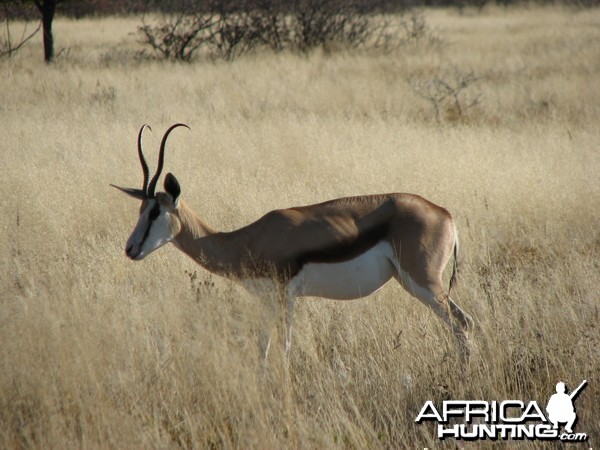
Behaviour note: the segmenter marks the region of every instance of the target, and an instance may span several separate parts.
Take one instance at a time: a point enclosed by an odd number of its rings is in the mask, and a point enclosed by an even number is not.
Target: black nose
[[[127,256],[131,256],[131,252],[133,247],[133,244],[131,244],[127,246],[125,251]]]

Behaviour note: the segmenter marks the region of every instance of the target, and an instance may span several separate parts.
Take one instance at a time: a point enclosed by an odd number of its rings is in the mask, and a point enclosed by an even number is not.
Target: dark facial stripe
[[[158,201],[157,200],[149,213],[149,218],[150,222],[152,222],[157,219],[160,213],[160,205]]]
[[[149,218],[148,224],[145,231],[142,239],[139,245],[140,249],[142,247],[145,241],[148,237],[149,235],[150,229],[153,223],[158,217],[160,213],[160,205],[158,201],[157,200],[149,213],[148,220]]]

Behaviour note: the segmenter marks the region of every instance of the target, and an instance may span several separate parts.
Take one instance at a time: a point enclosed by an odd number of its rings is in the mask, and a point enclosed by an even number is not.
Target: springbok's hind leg
[[[469,362],[471,352],[470,333],[474,326],[474,322],[470,315],[463,310],[451,299],[445,294],[440,294],[436,296],[431,290],[430,294],[425,301],[422,298],[416,297],[428,306],[443,320],[453,333],[458,349],[461,358],[461,362],[465,365]]]
[[[470,333],[474,328],[475,323],[471,316],[459,307],[452,299],[447,296],[445,296],[449,311],[454,323],[457,324],[460,329],[465,335],[468,339]]]
[[[471,316],[459,307],[452,299],[445,295],[441,303],[443,304],[451,320],[450,327],[456,338],[459,349],[464,360],[464,362],[468,362],[471,350],[470,340],[469,340],[471,331],[474,329],[474,321]]]
[[[470,354],[469,333],[473,327],[473,319],[465,312],[445,294],[441,284],[434,284],[426,286],[422,286],[417,283],[406,273],[400,272],[397,278],[401,285],[413,296],[419,300],[433,311],[450,329],[453,333],[455,337],[462,362],[467,364]]]

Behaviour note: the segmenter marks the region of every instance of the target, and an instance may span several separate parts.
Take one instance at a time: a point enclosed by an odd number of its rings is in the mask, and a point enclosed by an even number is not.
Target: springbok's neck
[[[232,240],[227,238],[227,233],[217,232],[210,227],[188,206],[181,200],[178,210],[178,214],[181,224],[181,231],[173,238],[173,243],[182,251],[209,271],[224,276],[237,276],[241,274],[240,261],[240,255],[241,249]]]

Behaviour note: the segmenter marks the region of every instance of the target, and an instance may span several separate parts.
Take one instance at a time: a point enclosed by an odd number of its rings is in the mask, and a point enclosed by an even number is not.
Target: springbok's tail
[[[454,257],[452,273],[450,278],[448,292],[448,297],[450,294],[450,292],[456,283],[458,275],[458,251],[459,243],[456,228],[454,228],[454,232],[455,240],[453,250],[453,257]]]

